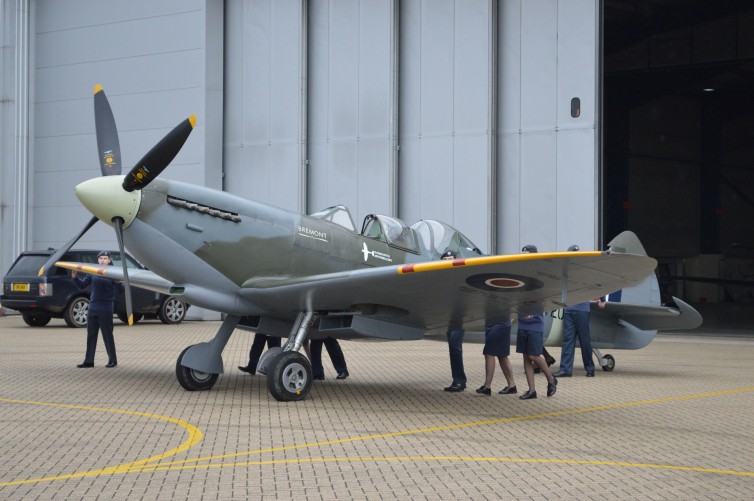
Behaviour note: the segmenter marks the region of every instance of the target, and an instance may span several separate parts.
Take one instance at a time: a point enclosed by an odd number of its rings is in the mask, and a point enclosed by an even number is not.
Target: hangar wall
[[[3,13],[27,2],[30,7],[30,150],[27,234],[13,233],[23,248],[55,247],[66,241],[89,217],[69,188],[98,173],[91,93],[95,82],[104,85],[119,126],[123,164],[128,167],[186,115],[196,113],[200,120],[189,141],[163,177],[208,185],[291,209],[313,211],[339,202],[350,206],[357,223],[370,212],[396,215],[410,223],[421,218],[441,218],[465,232],[484,252],[516,252],[523,243],[535,243],[543,250],[563,249],[574,242],[586,248],[597,245],[597,83],[598,0],[402,0],[343,2],[320,0],[207,0],[112,3],[90,1],[3,0]],[[110,228],[98,223],[79,246],[112,246],[115,241]],[[571,98],[580,97],[580,116],[571,116]],[[3,267],[6,271],[14,257],[3,246]],[[14,168],[3,155],[3,181]],[[3,59],[3,75],[18,67]],[[2,204],[12,206],[22,200],[13,194]],[[2,130],[3,141],[16,136],[15,131]],[[6,234],[7,219],[0,219],[0,234]],[[3,124],[8,124],[8,106],[3,106]]]
[[[599,12],[596,0],[504,0],[500,1],[416,0],[373,2],[230,0],[226,2],[225,127],[225,190],[287,208],[312,212],[337,203],[349,206],[358,224],[370,212],[396,215],[410,223],[422,218],[439,218],[461,229],[486,252],[517,252],[523,243],[535,243],[543,250],[563,249],[576,242],[586,249],[598,245],[597,97]],[[571,117],[571,99],[580,99],[580,115]]]

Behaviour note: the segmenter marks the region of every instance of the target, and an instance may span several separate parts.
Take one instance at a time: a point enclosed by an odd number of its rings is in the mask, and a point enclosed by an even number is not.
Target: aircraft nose
[[[126,192],[122,187],[124,176],[120,175],[111,175],[90,179],[76,186],[75,191],[77,197],[84,206],[100,220],[112,226],[113,217],[121,217],[124,221],[123,227],[126,228],[135,218],[139,208],[141,197],[141,191]]]

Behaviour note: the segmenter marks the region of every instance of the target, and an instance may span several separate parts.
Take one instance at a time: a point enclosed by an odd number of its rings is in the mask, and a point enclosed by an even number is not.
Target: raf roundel
[[[487,291],[496,292],[518,292],[535,290],[543,287],[543,283],[536,279],[520,275],[487,273],[483,274],[474,275],[466,279],[467,284],[475,288]]]

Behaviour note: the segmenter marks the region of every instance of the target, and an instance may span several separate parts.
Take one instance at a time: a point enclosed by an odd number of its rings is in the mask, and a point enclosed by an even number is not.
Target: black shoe
[[[348,378],[349,374],[349,373],[346,369],[345,371],[339,372],[336,378],[340,380]]]
[[[535,367],[533,371],[535,373],[533,374],[537,374],[541,373],[541,369],[539,367]]]
[[[324,380],[325,378],[325,376],[323,375],[319,375],[317,376],[313,376],[313,380]]]
[[[466,386],[465,384],[452,383],[450,387],[445,387],[444,390],[450,392],[463,392]]]
[[[537,395],[536,391],[531,391],[527,390],[525,393],[518,397],[522,400],[532,399],[536,399]]]
[[[485,386],[481,386],[480,388],[476,389],[476,393],[483,394],[489,396],[491,395],[491,388],[489,388]]]
[[[94,364],[92,363],[88,363],[84,362],[84,363],[79,364],[78,363],[77,368],[90,368],[94,367]]]
[[[594,375],[595,375],[593,370],[591,370],[586,372],[586,377],[594,377]]]
[[[253,375],[255,374],[255,370],[245,366],[238,366],[238,369],[243,372],[246,373]]]
[[[560,370],[559,371],[553,374],[553,376],[557,378],[561,378],[572,377],[572,374],[563,372],[564,371]]]
[[[113,368],[117,366],[117,362],[109,362],[106,366],[106,368]]]
[[[558,379],[553,379],[553,383],[548,383],[547,390],[547,396],[549,397],[553,396],[556,392],[556,388],[558,383]]]
[[[506,387],[499,391],[498,393],[503,395],[508,394],[515,394],[517,393],[517,389],[516,385],[511,387],[507,386]]]

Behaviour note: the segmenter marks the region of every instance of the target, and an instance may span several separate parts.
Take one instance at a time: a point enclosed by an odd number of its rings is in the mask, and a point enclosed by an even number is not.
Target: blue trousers
[[[447,331],[447,334],[450,362],[453,381],[453,384],[460,384],[465,385],[467,381],[464,369],[462,350],[462,344],[465,331],[461,329]]]
[[[327,350],[331,361],[337,373],[346,372],[347,366],[343,352],[336,338],[329,337],[325,339],[312,340],[310,344],[310,348],[312,371],[312,377],[316,378],[324,375],[324,369],[322,363],[322,349],[323,343]]]
[[[256,370],[259,360],[264,349],[265,343],[267,344],[268,348],[277,347],[281,347],[281,338],[262,334],[255,334],[254,340],[250,349],[249,360],[247,367],[254,373]]]
[[[565,373],[572,374],[575,352],[575,347],[576,339],[578,338],[583,362],[585,370],[590,371],[594,371],[595,366],[593,361],[589,325],[590,313],[587,311],[565,311],[563,320],[564,326],[564,334],[560,366],[560,371]]]
[[[109,363],[117,363],[117,359],[113,334],[113,312],[93,312],[89,309],[87,320],[87,348],[84,362],[93,364],[95,356],[98,337],[98,332],[101,328],[102,335],[109,361]]]

